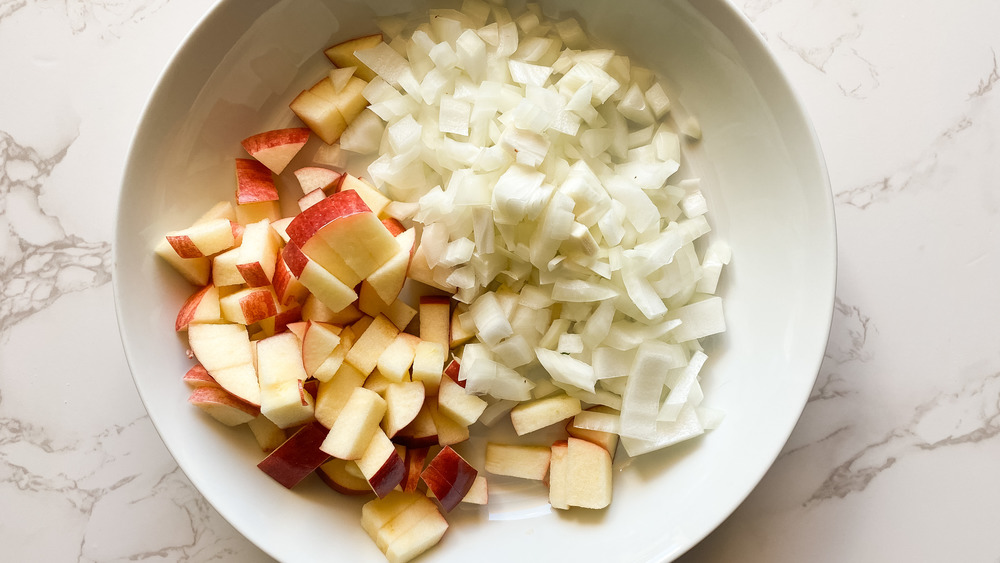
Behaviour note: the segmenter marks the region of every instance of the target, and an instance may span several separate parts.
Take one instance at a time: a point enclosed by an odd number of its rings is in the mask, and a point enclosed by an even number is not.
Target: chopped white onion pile
[[[534,3],[516,18],[507,9],[477,0],[465,0],[461,10],[431,10],[430,21],[417,24],[392,17],[380,21],[387,42],[355,54],[378,74],[363,91],[371,106],[344,132],[341,148],[377,157],[367,170],[373,183],[396,202],[388,208],[398,219],[418,225],[422,232],[417,253],[430,267],[420,280],[451,292],[468,307],[460,321],[475,330],[479,340],[463,347],[460,376],[469,392],[494,397],[487,424],[518,402],[562,391],[587,403],[619,409],[621,415],[585,414],[576,424],[620,433],[629,455],[638,455],[696,435],[719,423],[719,412],[701,407],[700,370],[706,359],[698,340],[726,329],[720,297],[714,296],[721,269],[731,259],[727,244],[714,240],[699,258],[693,243],[709,231],[706,201],[696,180],[675,181],[683,138],[701,138],[697,120],[685,119],[679,135],[669,120],[670,101],[653,72],[608,49],[594,48],[574,18],[549,23]]]

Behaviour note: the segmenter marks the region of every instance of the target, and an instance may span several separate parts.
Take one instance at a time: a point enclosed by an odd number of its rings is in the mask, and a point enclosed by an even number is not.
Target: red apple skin
[[[402,233],[406,230],[402,223],[397,219],[391,217],[382,220],[382,222],[393,236],[395,237]]]
[[[230,222],[233,235],[234,239],[234,247],[242,245],[242,238],[245,228],[242,224],[231,220]]]
[[[372,495],[373,491],[367,480],[347,472],[343,467],[348,463],[355,463],[352,461],[341,460],[336,458],[332,458],[321,465],[316,471],[321,480],[335,491],[342,494],[351,496]]]
[[[236,158],[236,175],[237,179],[236,200],[238,204],[243,204],[268,201],[277,201],[279,197],[271,172],[265,165],[254,159]]]
[[[185,330],[190,323],[202,299],[208,291],[210,291],[214,286],[210,284],[205,286],[190,296],[183,304],[178,313],[175,323],[175,331]]]
[[[188,259],[204,257],[204,255],[187,235],[167,235],[166,238],[168,242],[179,257]]]
[[[277,309],[274,301],[269,292],[259,291],[255,291],[241,301],[240,305],[248,324],[250,324],[277,315]]]
[[[201,363],[195,365],[187,371],[183,377],[183,381],[193,388],[204,387],[222,387],[218,383],[208,372]]]
[[[298,214],[287,226],[286,231],[291,241],[301,248],[314,235],[325,226],[335,220],[360,213],[371,213],[370,209],[356,192],[352,190],[335,193]]]
[[[406,467],[406,475],[403,480],[402,485],[403,490],[407,492],[412,492],[418,489],[421,474],[424,468],[429,452],[429,447],[420,447],[418,448],[407,448],[404,462]]]
[[[299,278],[309,261],[309,258],[304,254],[296,243],[289,241],[283,248],[281,254],[282,258],[293,276]]]
[[[421,477],[435,496],[443,509],[448,513],[457,506],[470,490],[478,472],[456,452],[449,446],[445,446],[431,461],[421,474]]]
[[[400,456],[394,452],[371,478],[369,482],[376,495],[380,498],[385,496],[404,480],[407,473],[407,468]]]
[[[258,464],[259,468],[289,490],[331,457],[319,448],[329,431],[321,424],[315,421],[301,427],[280,446]]]
[[[466,386],[466,381],[458,379],[460,370],[460,364],[458,360],[452,359],[446,367],[443,373],[463,388],[467,387]]]
[[[252,155],[262,150],[268,149],[279,145],[290,144],[303,144],[308,141],[311,130],[305,126],[300,128],[291,128],[268,131],[254,135],[243,140],[241,144],[246,151]]]

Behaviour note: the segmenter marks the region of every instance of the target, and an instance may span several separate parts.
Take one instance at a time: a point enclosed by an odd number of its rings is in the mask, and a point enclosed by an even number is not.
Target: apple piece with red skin
[[[569,437],[567,441],[566,466],[566,504],[583,508],[598,509],[606,508],[612,500],[612,484],[613,478],[611,455],[604,447],[585,440]]]
[[[409,379],[410,371],[414,358],[417,345],[422,341],[417,336],[400,331],[393,340],[387,345],[379,356],[376,365],[378,370],[389,379],[396,382],[400,382]]]
[[[364,283],[369,284],[384,303],[391,303],[396,300],[403,288],[405,283],[416,235],[415,230],[411,229],[396,235],[396,240],[399,244],[399,249],[395,255],[368,276]]]
[[[351,39],[329,47],[324,52],[330,61],[339,68],[356,67],[353,74],[367,81],[371,80],[377,75],[357,58],[354,53],[358,50],[372,48],[384,40],[381,33]]]
[[[330,354],[319,366],[314,373],[313,377],[320,381],[326,381],[332,378],[340,369],[348,352],[353,346],[356,339],[354,331],[350,326],[346,326],[339,333],[340,341]]]
[[[400,331],[385,315],[378,315],[360,335],[345,357],[345,361],[364,373],[370,374],[375,368],[382,353],[398,335]]]
[[[308,141],[310,136],[310,129],[302,127],[303,128],[287,128],[267,131],[250,136],[243,140],[241,144],[246,151],[258,161],[265,165],[273,174],[280,174],[294,157]]]
[[[303,194],[308,194],[317,190],[321,190],[325,192],[333,192],[341,179],[342,173],[325,167],[317,166],[307,166],[296,169],[293,173],[298,181],[302,190]]]
[[[287,438],[285,430],[280,428],[269,419],[263,415],[259,415],[247,423],[259,446],[264,453],[270,453],[279,447]]]
[[[154,248],[154,253],[166,262],[185,279],[195,286],[202,287],[210,282],[212,270],[212,260],[206,257],[192,258],[180,258],[165,237],[161,238]]]
[[[488,473],[534,480],[543,480],[548,472],[551,458],[551,447],[527,445],[501,444],[491,442],[486,445],[485,469]]]
[[[291,240],[308,256],[314,259],[318,257],[310,255],[312,248],[308,243],[317,237],[336,253],[356,275],[359,281],[367,277],[398,252],[399,246],[392,235],[353,189],[333,194],[302,212],[291,221],[286,230]],[[341,280],[351,286],[358,282],[351,280]]]
[[[324,268],[304,255],[294,242],[288,242],[282,251],[283,258],[292,273],[306,289],[329,309],[337,311],[347,307],[357,299],[356,293],[339,279]]]
[[[478,472],[450,446],[445,446],[428,464],[421,474],[422,479],[437,499],[442,508],[448,513],[464,498],[471,488]]]
[[[314,420],[314,399],[304,388],[304,382],[308,377],[302,365],[302,357],[301,344],[296,336],[289,331],[259,340],[257,344],[257,367],[261,398],[261,413],[281,428],[288,429]]]
[[[274,290],[278,303],[283,305],[287,305],[291,303],[298,303],[303,304],[309,293],[308,289],[303,286],[299,280],[292,273],[285,262],[283,256],[280,252],[276,258],[274,274],[272,278],[271,284]]]
[[[462,500],[462,503],[481,505],[488,505],[488,486],[487,479],[482,475],[477,475],[470,490]]]
[[[276,303],[277,311],[274,316],[263,319],[258,322],[265,336],[271,336],[282,332],[286,330],[288,324],[290,324],[301,321],[301,306],[294,302],[288,305],[277,303],[277,296],[273,294],[273,288],[269,288]]]
[[[404,458],[404,463],[406,467],[406,474],[401,485],[402,489],[408,492],[417,491],[421,480],[420,476],[426,463],[430,449],[429,447],[417,447],[413,448],[406,448],[406,452]]]
[[[332,456],[342,459],[360,459],[375,433],[379,429],[379,425],[385,413],[386,407],[385,400],[376,393],[362,387],[354,388],[333,424],[326,438],[321,445],[321,449]]]
[[[262,163],[254,159],[238,158],[235,160],[236,180],[236,201],[238,205],[254,203],[278,201],[279,195],[271,171]],[[243,224],[248,224],[242,220],[239,220]]]
[[[459,360],[455,359],[451,359],[448,364],[444,369],[443,374],[459,385],[464,389],[466,386],[466,381],[458,379],[461,368]]]
[[[419,335],[422,340],[439,343],[447,349],[450,345],[451,297],[429,295],[421,297],[419,303],[419,316],[420,322]]]
[[[425,386],[426,394],[430,396],[437,395],[444,366],[448,353],[446,348],[438,343],[421,340],[416,348],[411,373],[411,380],[420,382]]]
[[[489,404],[481,398],[467,393],[464,388],[449,376],[441,378],[438,394],[438,407],[441,412],[453,420],[467,427],[475,423]]]
[[[396,433],[393,437],[394,441],[409,448],[416,448],[434,446],[438,445],[438,440],[437,429],[430,404],[433,397],[427,396],[420,410],[412,421],[405,427]]]
[[[246,423],[254,419],[259,413],[258,408],[234,396],[218,386],[203,386],[192,389],[188,402],[198,407],[213,418],[227,426],[235,426]]]
[[[220,306],[223,317],[227,322],[250,325],[266,318],[275,316],[278,312],[274,297],[269,287],[261,288],[252,288],[246,287],[224,296],[220,297]]]
[[[413,421],[423,407],[425,399],[425,390],[422,383],[410,381],[401,381],[387,386],[383,394],[387,405],[386,412],[381,423],[383,429],[387,436],[391,438]]]
[[[290,489],[328,460],[330,456],[321,450],[320,446],[327,434],[327,428],[316,422],[311,422],[302,426],[283,443],[258,464],[259,468],[283,486]]]
[[[355,461],[351,461],[331,458],[317,468],[316,473],[324,483],[339,493],[350,496],[373,495],[373,490],[368,481],[360,472]],[[353,471],[349,468],[353,465]]]
[[[229,323],[215,324],[207,324],[195,323],[188,326],[188,340],[193,354],[220,386],[234,395],[255,406],[260,406],[260,387],[254,363],[253,353],[246,327],[242,325]]]
[[[236,266],[248,287],[260,287],[269,286],[274,275],[276,262],[279,249],[279,237],[273,230],[269,220],[265,219],[258,222],[250,224],[245,227],[242,243],[239,247],[239,254]]]
[[[382,222],[393,236],[398,236],[407,230],[403,224],[397,219],[393,217],[382,218]],[[412,257],[413,247],[411,247],[411,255]]]
[[[398,454],[394,445],[381,429],[376,429],[370,442],[361,457],[356,463],[377,496],[381,498],[385,496],[402,482],[406,474],[406,468],[402,458]]]
[[[382,217],[385,207],[389,204],[391,200],[380,192],[378,189],[359,178],[348,173],[344,173],[341,177],[336,189],[339,192],[349,190],[355,190],[361,198],[376,216]]]
[[[195,224],[182,230],[169,232],[164,237],[179,257],[184,258],[196,258],[210,256],[233,247],[237,243],[233,230],[233,223],[227,219],[221,218],[203,223]]]
[[[327,197],[326,193],[321,189],[316,189],[304,195],[297,200],[297,204],[301,212],[304,211],[310,207],[318,203]]]
[[[222,322],[218,289],[210,283],[187,298],[178,313],[175,322],[175,330],[179,332],[187,330],[188,325],[194,322]]]
[[[416,492],[393,491],[384,498],[372,500],[362,507],[362,527],[384,554],[389,563],[406,563],[437,544],[448,529],[448,523],[433,502],[424,495]]]
[[[209,386],[217,387],[221,387],[218,383],[208,372],[203,365],[199,363],[191,367],[183,376],[183,381],[191,387],[194,388]]]
[[[303,90],[289,105],[290,109],[315,133],[328,145],[336,143],[349,124],[344,117],[333,103],[329,100],[316,94],[310,90]]]
[[[571,418],[582,411],[580,400],[562,393],[555,395],[520,403],[511,410],[510,417],[513,426],[516,433],[521,436],[567,419]]]
[[[358,309],[356,301],[344,308],[338,311],[334,311],[325,306],[316,297],[308,293],[303,304],[303,318],[307,320],[311,320],[344,326],[352,324],[365,315]]]
[[[333,352],[341,342],[340,334],[343,329],[337,326],[313,321],[308,321],[301,340],[302,363],[308,376],[312,377],[320,367]]]
[[[293,220],[294,216],[289,216],[287,217],[282,217],[279,219],[271,221],[271,226],[281,239],[284,243],[288,241],[288,236],[286,232],[287,225]]]
[[[214,256],[211,260],[211,268],[212,284],[221,289],[230,286],[239,286],[245,283],[245,281],[237,266],[240,255],[240,247],[235,247]]]
[[[299,338],[300,342],[304,336],[305,330],[308,324],[309,320],[301,320],[287,324],[286,329],[294,334]]]
[[[331,379],[320,382],[316,397],[314,415],[316,419],[328,428],[332,428],[354,390],[363,386],[366,376],[348,364],[343,364]]]

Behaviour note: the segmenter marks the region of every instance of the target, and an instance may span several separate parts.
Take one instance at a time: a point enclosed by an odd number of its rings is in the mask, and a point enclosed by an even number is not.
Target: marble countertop
[[[686,562],[913,561],[1000,561],[1000,485],[1000,185],[999,3],[990,1],[882,0],[735,0],[768,41],[812,115],[829,164],[839,228],[839,284],[831,339],[812,396],[779,459],[742,506],[709,537],[681,559]],[[158,437],[129,378],[117,330],[110,280],[110,247],[119,181],[133,127],[163,65],[209,4],[198,0],[68,0],[64,2],[0,1],[0,279],[0,543],[5,561],[266,561],[270,560],[229,526],[185,479]]]

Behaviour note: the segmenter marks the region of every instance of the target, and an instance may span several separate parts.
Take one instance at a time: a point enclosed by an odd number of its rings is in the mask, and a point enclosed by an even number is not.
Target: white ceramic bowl
[[[686,154],[688,164],[704,181],[716,236],[729,241],[735,257],[722,282],[729,332],[710,341],[712,361],[705,376],[708,404],[728,413],[722,427],[692,442],[632,461],[619,451],[613,506],[599,513],[551,514],[544,503],[506,503],[492,511],[459,511],[449,532],[428,561],[582,560],[659,561],[677,558],[721,523],[758,483],[788,438],[808,397],[823,355],[832,314],[836,272],[836,240],[831,192],[817,139],[787,81],[751,24],[724,0],[619,0],[615,2],[542,1],[547,14],[573,9],[593,35],[662,74],[672,86],[675,105],[699,116],[705,139]],[[124,177],[114,250],[114,282],[122,339],[138,390],[162,439],[190,480],[226,519],[266,552],[283,561],[379,561],[381,555],[359,526],[359,501],[337,495],[313,477],[289,492],[254,467],[262,456],[250,434],[221,427],[186,402],[188,390],[180,379],[191,363],[184,355],[186,342],[172,331],[174,315],[191,288],[151,253],[155,242],[165,231],[185,226],[213,202],[233,196],[232,158],[242,155],[238,140],[263,129],[292,123],[286,104],[327,68],[323,47],[376,29],[371,17],[425,9],[421,2],[340,0],[223,0],[190,35],[160,80],[138,127]]]

